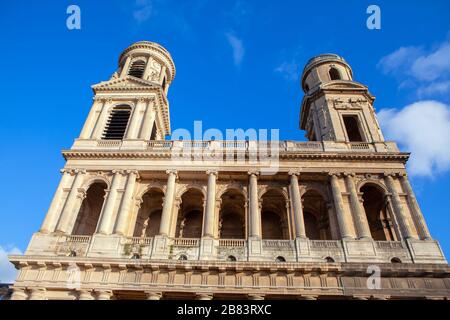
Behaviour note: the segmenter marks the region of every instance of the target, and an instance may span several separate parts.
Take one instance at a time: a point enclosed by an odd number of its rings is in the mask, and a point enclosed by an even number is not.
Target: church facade
[[[385,141],[373,107],[374,98],[366,86],[354,81],[351,66],[341,57],[334,54],[323,54],[310,59],[303,70],[301,85],[304,92],[300,116],[300,128],[305,130],[308,141],[214,140],[164,140],[171,132],[167,92],[175,76],[175,65],[168,51],[155,42],[140,41],[125,49],[120,56],[117,70],[110,79],[93,86],[94,96],[92,107],[80,134],[70,149],[62,151],[66,161],[60,182],[41,227],[33,236],[24,255],[10,255],[11,261],[19,271],[13,289],[12,299],[358,299],[450,298],[450,270],[439,244],[430,234],[405,169],[409,154],[399,150],[395,142]]]

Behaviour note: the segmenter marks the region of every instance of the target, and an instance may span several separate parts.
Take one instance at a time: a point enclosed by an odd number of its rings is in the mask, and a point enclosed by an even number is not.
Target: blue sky
[[[387,137],[398,140],[402,149],[413,152],[410,172],[413,185],[432,234],[440,242],[446,254],[450,257],[450,210],[447,202],[450,186],[450,153],[447,139],[450,135],[450,3],[446,1],[305,1],[165,1],[161,0],[115,1],[16,1],[2,4],[0,15],[2,90],[2,116],[0,122],[2,141],[1,155],[0,262],[7,252],[25,250],[32,233],[38,230],[60,178],[59,169],[65,165],[60,150],[69,148],[79,133],[92,102],[91,85],[108,79],[115,70],[120,52],[134,41],[148,40],[160,43],[170,51],[177,67],[177,74],[169,93],[172,128],[193,129],[193,120],[203,120],[203,128],[280,128],[280,139],[304,140],[304,132],[298,129],[299,108],[302,95],[298,78],[308,58],[321,53],[332,52],[342,55],[352,66],[355,80],[365,83],[377,98],[375,104]],[[378,4],[381,10],[381,30],[369,30],[366,26],[366,8],[371,4]],[[68,30],[66,26],[66,9],[73,3],[81,8],[81,30]],[[4,270],[5,263],[1,261],[0,270]]]

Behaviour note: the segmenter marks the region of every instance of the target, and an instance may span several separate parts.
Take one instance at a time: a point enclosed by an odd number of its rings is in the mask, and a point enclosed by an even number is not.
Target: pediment
[[[146,89],[151,88],[156,86],[155,83],[145,80],[137,78],[130,76],[125,77],[101,82],[92,86],[93,91],[104,90],[116,90],[114,89],[121,90]]]

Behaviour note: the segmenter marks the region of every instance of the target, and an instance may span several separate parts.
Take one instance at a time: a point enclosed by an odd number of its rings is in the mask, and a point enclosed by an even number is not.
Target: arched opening
[[[391,259],[391,263],[402,263],[401,259],[398,258],[398,257],[394,257]]]
[[[183,261],[184,261],[188,260],[187,256],[183,254],[179,256],[178,260]]]
[[[128,75],[133,76],[137,78],[142,78],[143,75],[145,70],[146,62],[142,60],[136,60],[134,61],[133,61],[129,69]]]
[[[305,227],[306,235],[309,239],[314,240],[329,240],[332,238],[331,235],[328,213],[325,200],[320,193],[314,190],[309,190],[302,196],[303,202],[303,210]]]
[[[202,192],[196,189],[190,189],[182,195],[181,200],[180,212],[179,212],[177,225],[176,236],[179,238],[199,238],[202,236],[203,216],[203,207],[204,197]]]
[[[328,256],[328,257],[325,258],[325,262],[330,263],[334,263],[335,261],[333,258]]]
[[[159,233],[163,203],[163,199],[164,195],[162,191],[158,189],[151,189],[147,192],[146,192],[142,198],[142,204],[137,216],[136,222],[133,235],[135,237],[153,237]]]
[[[105,193],[107,187],[106,183],[102,182],[97,182],[90,185],[86,193],[86,196],[81,205],[75,224],[73,229],[72,234],[77,235],[94,235],[98,222],[103,205]]]
[[[286,262],[286,260],[283,256],[279,256],[277,257],[276,257],[275,261],[278,262]]]
[[[232,255],[231,255],[227,257],[227,261],[229,262],[233,262],[237,261],[236,257]]]
[[[290,237],[289,230],[289,226],[287,214],[286,209],[286,200],[282,193],[276,190],[270,190],[263,195],[262,200],[261,218],[262,230],[262,239],[281,239],[288,240]]]
[[[245,199],[242,193],[237,190],[232,189],[224,193],[221,198],[222,199],[219,217],[219,226],[218,230],[220,238],[227,239],[245,239]]]
[[[331,80],[341,80],[342,78],[340,72],[337,68],[333,67],[331,67],[329,71],[329,75]]]
[[[385,200],[384,191],[377,186],[372,184],[365,184],[360,189],[361,194],[362,192],[363,205],[367,218],[372,238],[378,241],[395,241],[396,237],[393,228],[393,224],[387,207],[387,203]]]
[[[126,131],[130,116],[131,112],[131,107],[127,105],[120,105],[116,106],[112,109],[106,124],[103,136],[103,139],[110,140],[119,140],[123,139]]]

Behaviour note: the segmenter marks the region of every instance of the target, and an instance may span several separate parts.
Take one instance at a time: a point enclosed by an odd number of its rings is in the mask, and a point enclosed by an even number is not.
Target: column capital
[[[335,178],[339,178],[342,174],[343,173],[339,172],[335,171],[337,172],[329,172],[327,173],[330,178],[337,177]]]
[[[250,170],[246,173],[250,176],[254,176],[258,177],[256,176],[260,175],[260,171],[258,170]]]
[[[147,299],[148,300],[160,300],[162,296],[162,293],[160,292],[145,292]]]
[[[398,176],[400,174],[397,172],[384,172],[383,175],[385,178],[393,178]]]
[[[197,293],[196,296],[196,300],[212,300],[213,298],[213,294],[205,293]]]
[[[214,170],[210,169],[212,170],[207,170],[206,173],[208,176],[212,175],[216,176],[217,179],[218,175],[218,171],[216,170]]]
[[[291,169],[288,171],[288,175],[293,176],[299,176],[300,174],[300,170],[298,169]]]
[[[345,172],[344,171],[343,176],[347,178],[355,177],[355,173],[353,172]]]
[[[175,169],[168,169],[167,171],[166,169],[166,174],[171,175],[175,175],[176,178],[178,178],[178,171]]]
[[[113,175],[120,175],[118,174],[123,175],[125,174],[125,170],[117,169],[115,169],[111,171]]]

